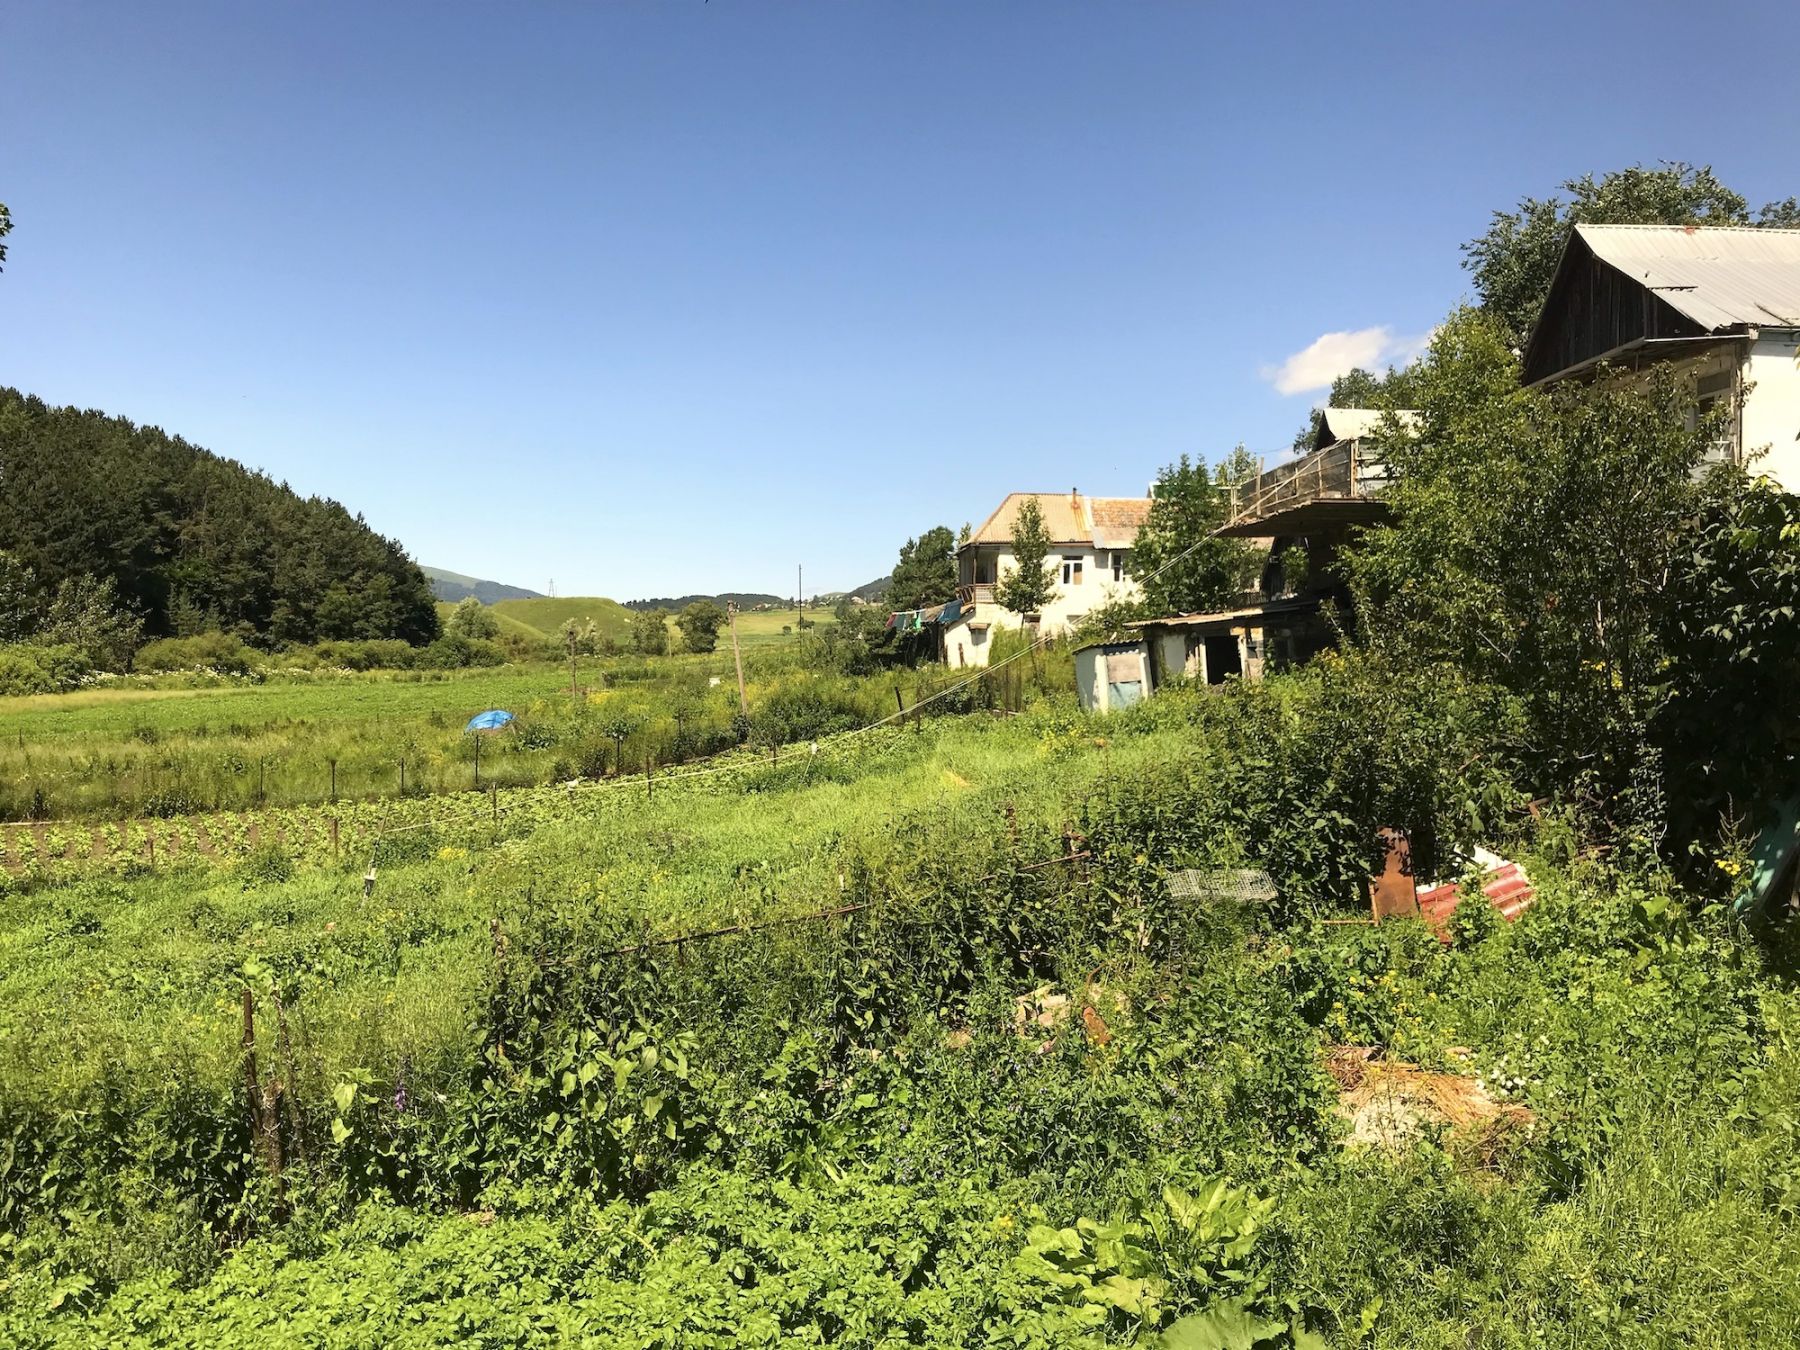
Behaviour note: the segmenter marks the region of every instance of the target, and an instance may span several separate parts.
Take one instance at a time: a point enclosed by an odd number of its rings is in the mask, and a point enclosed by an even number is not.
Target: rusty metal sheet
[[[1420,911],[1410,850],[1410,840],[1405,831],[1384,827],[1377,833],[1384,846],[1384,864],[1382,872],[1370,878],[1368,883],[1373,922],[1379,923],[1384,918],[1396,915],[1418,915]]]

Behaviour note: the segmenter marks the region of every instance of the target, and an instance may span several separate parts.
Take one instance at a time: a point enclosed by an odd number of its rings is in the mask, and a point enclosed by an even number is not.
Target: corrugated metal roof
[[[1497,859],[1498,864],[1485,872],[1482,878],[1482,889],[1487,900],[1507,922],[1514,921],[1536,901],[1535,889],[1521,865]],[[1449,921],[1460,900],[1460,886],[1455,881],[1417,890],[1417,900],[1421,915],[1445,943],[1450,942]]]
[[[1126,627],[1140,629],[1155,627],[1192,627],[1223,622],[1233,622],[1261,618],[1275,619],[1318,612],[1322,604],[1317,596],[1267,601],[1257,605],[1222,611],[1173,615],[1129,622]]]
[[[1712,332],[1743,325],[1800,326],[1800,230],[1666,225],[1576,225],[1576,233],[1596,257],[1650,289],[1672,307]]]
[[[1321,410],[1322,424],[1314,445],[1319,448],[1379,433],[1388,414],[1385,410],[1372,409],[1327,407]],[[1394,415],[1404,427],[1415,426],[1418,420],[1418,413],[1410,410],[1396,410]]]
[[[1132,547],[1149,513],[1151,498],[1088,497],[1078,493],[1011,493],[970,537],[970,544],[1009,544],[1020,508],[1028,498],[1036,501],[1053,544],[1123,549]]]

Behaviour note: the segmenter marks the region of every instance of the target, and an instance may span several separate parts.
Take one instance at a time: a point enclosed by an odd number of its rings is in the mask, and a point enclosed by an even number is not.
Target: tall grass
[[[853,678],[830,670],[814,646],[758,650],[746,659],[751,718],[743,719],[730,655],[611,658],[578,663],[575,698],[567,666],[541,665],[461,672],[376,672],[328,679],[230,683],[218,688],[135,688],[0,700],[0,820],[156,816],[449,792],[596,777],[688,762],[748,741],[765,746],[808,740],[872,722],[892,711],[896,689],[912,705],[945,685],[942,672],[898,671]],[[494,706],[516,713],[517,727],[479,741],[462,730],[469,717]],[[969,707],[979,696],[965,692],[951,708]]]

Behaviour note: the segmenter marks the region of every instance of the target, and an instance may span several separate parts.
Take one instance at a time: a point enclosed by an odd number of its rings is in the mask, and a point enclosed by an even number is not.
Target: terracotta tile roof
[[[1008,544],[1020,510],[1026,499],[1035,500],[1054,545],[1082,545],[1100,548],[1130,548],[1149,513],[1150,498],[1090,497],[1075,493],[1011,493],[971,536],[971,544]]]
[[[1151,504],[1151,498],[1092,497],[1087,499],[1092,527],[1092,536],[1095,546],[1103,548],[1129,548],[1135,543],[1138,533],[1147,520]]]

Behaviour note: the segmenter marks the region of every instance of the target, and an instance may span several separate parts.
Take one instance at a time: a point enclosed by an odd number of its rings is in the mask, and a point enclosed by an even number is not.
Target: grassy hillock
[[[502,633],[511,632],[537,641],[553,639],[561,625],[569,619],[594,622],[601,634],[622,642],[628,637],[631,612],[614,600],[601,597],[539,597],[531,599],[506,599],[486,606],[501,625]],[[452,603],[438,602],[440,620],[447,620],[454,608]]]

